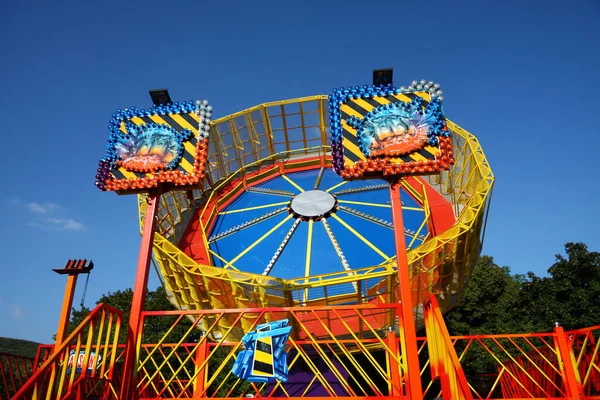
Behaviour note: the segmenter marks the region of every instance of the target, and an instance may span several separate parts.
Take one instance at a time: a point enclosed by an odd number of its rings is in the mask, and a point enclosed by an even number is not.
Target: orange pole
[[[577,400],[581,399],[582,387],[581,383],[577,379],[575,372],[575,368],[570,352],[568,343],[567,343],[564,330],[562,326],[557,326],[554,330],[556,335],[556,339],[562,363],[565,382],[570,399]]]
[[[137,349],[141,341],[142,327],[140,323],[141,315],[144,310],[144,303],[146,295],[149,272],[152,253],[152,247],[156,224],[158,209],[160,198],[160,194],[157,192],[148,196],[146,211],[135,282],[131,307],[123,370],[123,377],[120,396],[121,399],[133,399],[137,398],[136,388],[137,376]]]
[[[64,295],[62,308],[57,331],[55,349],[65,340],[67,334],[70,317],[76,285],[78,274],[74,273],[75,274],[69,274],[68,277]]]
[[[474,400],[463,370],[446,326],[435,295],[430,295],[428,309],[428,313],[432,314],[432,328],[434,328],[434,336],[438,336],[439,343],[443,356],[443,361],[442,366],[444,370],[441,379],[449,379],[449,372],[452,368],[454,377],[458,385],[459,391],[462,391],[462,398],[469,400]],[[450,381],[448,380],[445,384],[450,389]],[[452,398],[451,394],[448,398]],[[445,387],[443,382],[442,387]]]
[[[390,192],[393,224],[397,257],[397,263],[399,283],[399,290],[403,327],[400,340],[404,340],[406,348],[406,360],[407,370],[405,374],[405,379],[406,393],[409,400],[419,400],[423,399],[421,382],[416,331],[412,301],[412,294],[404,230],[399,181],[390,182]]]

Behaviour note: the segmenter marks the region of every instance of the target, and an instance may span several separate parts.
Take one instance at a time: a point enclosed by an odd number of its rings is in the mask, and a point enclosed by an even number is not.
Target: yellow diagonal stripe
[[[272,203],[264,205],[250,207],[246,208],[230,210],[220,212],[220,215],[222,215],[249,211],[251,211],[259,209],[285,205],[289,204],[289,202],[280,202],[276,203]]]
[[[265,353],[261,351],[255,351],[255,361],[257,361],[265,363],[271,365],[273,364],[273,358],[272,354]]]
[[[344,143],[344,147],[350,151],[361,160],[365,160],[366,158],[360,149],[360,148],[350,141],[345,139]],[[351,127],[347,124],[345,120],[343,120],[342,123],[343,127],[349,131],[349,132],[355,136],[356,136],[356,130]]]
[[[225,267],[231,266],[238,260],[267,237],[274,232],[292,217],[291,213],[284,219],[276,225],[270,230],[249,246],[245,249],[233,259],[226,264]]]
[[[381,204],[366,202],[357,201],[343,200],[338,200],[340,204],[341,203],[351,204],[358,205],[369,206],[385,208],[391,208],[391,205],[387,204]]]
[[[257,370],[253,370],[253,375],[260,376],[269,376],[269,377],[273,375],[270,373],[265,373]]]
[[[305,190],[298,185],[292,180],[284,174],[283,173],[282,177],[297,189],[301,192],[305,192],[303,191]]]
[[[416,152],[409,154],[410,158],[416,161],[426,161],[427,159],[427,158]]]
[[[197,136],[198,132],[198,127],[195,127],[188,123],[184,118],[177,114],[170,114],[170,117],[176,122],[184,128],[191,130],[194,134],[195,135]],[[196,147],[192,145],[189,141],[184,142],[185,150],[189,153],[195,158],[196,154]]]
[[[357,99],[352,101],[357,104],[362,108],[366,110],[367,112],[371,112],[375,107],[368,103],[362,99]]]
[[[353,109],[349,106],[345,104],[344,104],[341,106],[341,110],[347,114],[359,118],[363,118],[363,115]]]
[[[431,97],[429,93],[425,92],[416,92],[415,94],[420,97],[429,102],[431,101]]]
[[[327,189],[326,188],[326,192],[329,192],[349,182],[347,181],[343,181],[339,183]]]
[[[373,100],[374,100],[381,104],[381,105],[385,105],[391,103],[386,98],[382,97],[374,97]]]
[[[137,176],[133,173],[121,167],[117,169],[128,179],[137,179]]]
[[[129,120],[139,126],[146,123],[146,122],[141,119],[142,118],[136,117],[134,117]]]
[[[424,147],[424,151],[425,150],[432,154],[436,156],[439,155],[439,149],[440,148],[427,145],[427,146]]]
[[[193,126],[187,122],[184,118],[177,114],[169,114],[170,117],[181,126],[186,129],[188,129],[197,134],[198,130],[198,126]]]
[[[389,257],[373,244],[344,221],[335,214],[332,214],[333,217],[358,238],[362,241],[374,251],[386,260],[386,261],[390,259],[390,257]]]
[[[257,341],[268,345],[271,346],[272,344],[272,338],[268,336],[260,338],[258,338]]]
[[[347,120],[342,120],[342,127],[346,130],[351,134],[354,136],[357,136],[357,132],[355,128],[351,127],[346,121]]]
[[[131,180],[132,179],[137,179],[137,176],[133,173],[127,170],[122,167],[121,167],[117,169],[119,170],[119,172],[126,178]],[[122,122],[120,126],[120,130],[125,134],[127,134],[126,128],[124,122]]]
[[[408,102],[412,101],[411,98],[403,94],[397,94],[392,96],[399,100],[404,102]]]

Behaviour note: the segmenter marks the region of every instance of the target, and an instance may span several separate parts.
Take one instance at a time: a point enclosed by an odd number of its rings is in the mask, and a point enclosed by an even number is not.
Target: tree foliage
[[[120,336],[120,343],[124,343],[127,335],[127,329],[133,295],[133,290],[129,288],[124,290],[120,290],[103,295],[96,303],[109,305],[123,312],[123,318]],[[157,343],[162,337],[175,322],[177,318],[176,316],[166,316],[149,318],[145,323],[144,328],[144,342],[149,343]],[[166,293],[163,287],[158,287],[155,291],[147,291],[144,308],[146,311],[175,310],[173,306],[169,301]],[[69,325],[69,332],[73,331],[91,311],[88,307],[81,307],[79,310],[73,308]],[[172,333],[172,337],[177,337],[176,342],[180,340],[191,324],[185,322],[176,325]],[[200,333],[196,332],[186,339],[191,342],[198,339]]]
[[[515,309],[520,288],[520,277],[511,276],[509,268],[496,265],[491,256],[482,256],[474,268],[470,279],[467,283],[462,298],[457,307],[446,314],[445,319],[451,334],[457,335],[513,332],[515,328],[511,317],[506,311]]]
[[[2,353],[31,358],[35,358],[37,351],[39,343],[34,342],[26,340],[16,339],[10,338],[0,337],[0,353]]]
[[[475,267],[458,306],[445,315],[450,333],[455,335],[480,334],[543,332],[551,331],[557,321],[567,330],[600,324],[600,253],[589,251],[584,243],[566,243],[565,248],[566,255],[556,255],[556,261],[548,270],[548,277],[538,277],[531,271],[526,275],[511,275],[509,267],[501,267],[494,263],[493,258],[488,256],[481,257]]]

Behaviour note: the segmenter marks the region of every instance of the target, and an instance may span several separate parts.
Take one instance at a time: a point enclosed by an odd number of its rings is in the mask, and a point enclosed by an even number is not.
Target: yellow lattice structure
[[[308,305],[364,304],[375,299],[381,303],[393,303],[396,298],[396,265],[394,257],[382,264],[329,274],[285,280],[226,268],[219,268],[196,262],[177,246],[197,207],[201,207],[200,219],[207,225],[216,218],[219,205],[244,190],[246,184],[272,173],[281,173],[321,162],[330,163],[327,96],[315,96],[262,104],[211,122],[207,176],[202,188],[191,192],[170,192],[162,195],[157,231],[154,243],[154,255],[173,303],[184,310],[295,306],[308,291]],[[450,171],[417,179],[422,186],[429,185],[448,200],[453,207],[456,223],[449,229],[426,240],[408,252],[418,324],[423,324],[422,302],[429,293],[436,293],[441,309],[447,309],[457,303],[479,253],[485,228],[486,213],[491,194],[494,178],[480,145],[475,137],[451,121],[446,121],[452,133],[456,162]],[[427,192],[405,184],[404,188],[423,204],[427,203]],[[145,197],[139,195],[140,227],[144,223]],[[344,288],[349,284],[369,289],[349,293]],[[225,330],[229,323],[224,317],[219,323]],[[203,238],[206,244],[205,226],[201,226]],[[425,223],[429,219],[428,208],[424,207],[426,214]],[[218,199],[217,205],[211,207],[213,199]],[[251,326],[253,321],[246,321],[246,325]]]

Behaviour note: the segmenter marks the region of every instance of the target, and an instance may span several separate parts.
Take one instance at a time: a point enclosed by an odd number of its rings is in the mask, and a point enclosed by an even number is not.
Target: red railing
[[[122,312],[110,306],[99,304],[62,344],[56,346],[53,352],[14,396],[12,400],[51,399],[60,400],[83,396],[92,393],[105,399],[116,397],[110,385],[113,378],[117,355],[119,335],[122,319]]]
[[[598,339],[600,335],[600,326],[565,332],[558,326],[552,334],[546,334],[546,339],[537,334],[530,334],[524,347],[519,349],[519,354],[507,352],[508,360],[502,363],[498,370],[502,398],[579,398],[587,400],[600,399],[600,343]],[[532,339],[537,336],[536,342]]]
[[[136,394],[140,399],[201,397],[210,398],[270,397],[305,398],[309,397],[382,398],[400,398],[404,396],[405,366],[400,339],[393,330],[393,316],[398,312],[398,305],[286,308],[251,310],[148,311],[143,313],[144,330],[137,359],[138,373]],[[449,336],[440,313],[426,304],[427,338],[418,338],[423,399],[567,399],[600,400],[600,326],[566,332],[559,327],[552,332],[524,334]],[[116,399],[121,387],[120,370],[124,347],[117,344],[118,332],[114,327],[120,316],[106,306],[97,310],[52,354],[52,346],[40,346],[38,359],[45,362],[14,399],[56,399],[80,398]],[[294,328],[288,350],[289,381],[270,384],[250,384],[231,375],[231,366],[240,348],[239,335],[264,322],[287,317]],[[74,373],[68,366],[68,354],[84,349],[104,356],[97,368]],[[215,327],[224,321],[229,323],[224,335],[216,337]],[[113,313],[113,329],[99,328],[102,320],[106,326],[109,312]],[[83,334],[103,329],[111,334],[98,334],[91,340]],[[346,330],[343,335],[333,334],[330,327],[340,325]],[[387,329],[381,329],[383,321],[391,321]],[[252,323],[246,326],[244,317],[252,317]],[[95,343],[96,347],[84,343]]]
[[[8,400],[20,389],[31,376],[35,368],[35,360],[31,358],[22,356],[0,353],[0,400]]]

